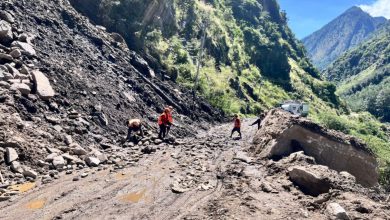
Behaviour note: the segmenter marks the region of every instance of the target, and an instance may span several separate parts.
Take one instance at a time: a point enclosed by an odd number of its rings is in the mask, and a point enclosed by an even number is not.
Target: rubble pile
[[[304,151],[306,155],[314,157],[317,163],[323,165],[340,172],[346,171],[354,175],[359,183],[365,186],[375,186],[378,182],[378,165],[375,157],[373,153],[364,143],[357,139],[339,132],[329,130],[307,119],[294,116],[280,109],[274,109],[269,112],[261,124],[261,128],[257,133],[254,139],[254,144],[250,150],[255,154],[262,158],[280,159],[294,152],[300,151]]]

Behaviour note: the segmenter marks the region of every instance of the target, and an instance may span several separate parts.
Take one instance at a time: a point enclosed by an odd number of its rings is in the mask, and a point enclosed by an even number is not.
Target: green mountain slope
[[[338,83],[338,93],[345,98],[353,110],[358,111],[368,111],[386,121],[390,122],[390,22],[388,25],[376,33],[371,39],[345,54],[336,61],[324,72],[324,76],[330,80]]]
[[[316,32],[303,39],[303,42],[309,53],[310,58],[311,58],[316,66],[320,69],[324,69],[342,54],[365,40],[386,22],[386,19],[382,17],[373,17],[358,7],[354,6]]]
[[[304,98],[292,83],[292,64],[298,69],[304,71],[309,79],[305,83],[312,84],[314,79],[319,79],[319,74],[306,58],[304,48],[295,38],[288,27],[285,14],[280,12],[279,6],[276,0],[211,0],[207,1],[177,0],[162,1],[150,0],[124,0],[120,1],[98,0],[71,0],[73,5],[96,22],[106,27],[111,31],[120,33],[126,40],[132,49],[144,54],[147,61],[154,66],[157,73],[163,73],[179,83],[192,87],[196,77],[196,66],[204,28],[206,32],[205,51],[203,58],[198,91],[212,103],[228,112],[240,112],[246,114],[256,114],[275,105],[284,99],[295,98]],[[327,83],[318,81],[319,87],[307,86],[312,89],[309,96],[317,96],[323,101],[335,106],[339,105],[337,97],[332,93],[333,87]]]

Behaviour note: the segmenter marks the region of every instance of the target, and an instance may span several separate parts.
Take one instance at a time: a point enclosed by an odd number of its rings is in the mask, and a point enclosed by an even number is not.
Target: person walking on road
[[[128,131],[128,132],[126,140],[128,141],[132,138],[131,137],[132,132],[136,132],[139,131],[139,133],[141,136],[142,137],[144,136],[142,128],[142,121],[139,119],[130,119],[127,121]]]
[[[235,113],[234,118],[234,127],[231,133],[231,136],[230,137],[232,138],[234,132],[238,132],[239,133],[239,137],[240,139],[242,138],[241,129],[241,121],[237,113],[236,115]]]
[[[166,135],[167,127],[169,123],[168,115],[170,110],[167,108],[165,108],[163,113],[159,116],[158,120],[159,130],[160,128],[158,138],[160,139],[164,139]]]

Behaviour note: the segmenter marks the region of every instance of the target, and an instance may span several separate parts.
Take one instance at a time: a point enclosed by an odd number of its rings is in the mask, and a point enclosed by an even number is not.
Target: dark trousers
[[[171,128],[171,124],[167,124],[169,125],[166,125],[166,134],[167,136]]]
[[[262,121],[260,118],[258,119],[252,124],[250,125],[252,126],[257,124],[258,128],[258,131],[261,127],[261,121]]]
[[[127,140],[130,140],[131,138],[131,136],[132,132],[136,132],[139,131],[141,136],[143,137],[143,134],[142,125],[140,126],[135,128],[133,127],[129,127],[128,129]]]
[[[232,132],[231,133],[231,138],[234,132],[238,132],[240,137],[242,137],[240,128],[233,128]]]
[[[160,130],[159,133],[158,138],[162,139],[163,137],[164,139],[167,133],[167,126],[165,125],[161,125],[159,126]]]

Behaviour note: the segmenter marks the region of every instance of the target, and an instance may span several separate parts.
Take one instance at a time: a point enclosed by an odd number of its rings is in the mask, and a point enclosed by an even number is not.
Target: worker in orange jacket
[[[166,134],[167,136],[169,132],[171,128],[171,127],[173,124],[173,117],[172,119],[173,108],[174,107],[170,106],[167,108],[169,109],[169,113],[167,115],[168,119],[168,123],[166,129]]]
[[[232,137],[233,133],[237,131],[239,134],[240,139],[242,138],[241,129],[241,121],[237,113],[236,115],[235,113],[234,118],[234,127],[231,133],[231,136],[229,137]]]
[[[158,120],[158,124],[160,129],[159,133],[158,138],[161,139],[165,138],[166,134],[167,127],[169,123],[168,115],[170,110],[167,108],[165,108],[163,113],[159,116]]]

